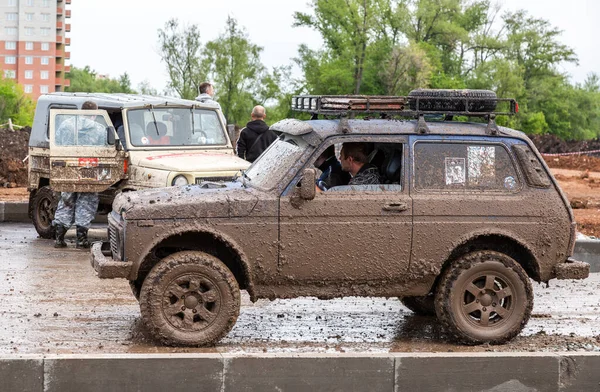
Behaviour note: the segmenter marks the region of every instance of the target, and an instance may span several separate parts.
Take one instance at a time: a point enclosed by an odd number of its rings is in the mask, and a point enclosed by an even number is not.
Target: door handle
[[[405,211],[409,208],[408,207],[407,203],[403,202],[390,202],[392,203],[388,203],[383,206],[383,210],[386,211],[400,212]]]

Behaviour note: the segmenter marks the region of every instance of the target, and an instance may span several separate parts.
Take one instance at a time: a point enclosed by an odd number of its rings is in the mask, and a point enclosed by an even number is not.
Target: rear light
[[[127,174],[128,172],[128,160],[126,159],[125,158],[123,166],[124,174]]]
[[[519,111],[519,106],[518,102],[515,102],[515,113],[518,113]]]

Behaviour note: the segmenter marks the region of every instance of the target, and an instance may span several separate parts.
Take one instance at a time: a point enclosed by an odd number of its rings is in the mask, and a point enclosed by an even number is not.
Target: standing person
[[[89,248],[88,231],[97,210],[99,202],[99,197],[97,193],[85,192],[61,192],[60,198],[52,225],[56,227],[55,243],[54,248],[63,248],[67,246],[64,240],[65,234],[72,225],[76,224],[76,248]],[[96,115],[90,116],[73,116],[65,120],[56,131],[56,138],[57,144],[66,145],[73,145],[90,146],[106,144],[106,128],[95,120]],[[82,104],[82,110],[97,110],[97,104],[92,101],[87,101]]]
[[[258,105],[253,108],[251,115],[252,121],[248,122],[245,127],[241,130],[237,143],[237,156],[250,162],[254,162],[267,148],[269,145],[277,139],[277,135],[273,132],[265,122],[266,116],[266,112],[263,106]]]
[[[203,102],[214,103],[218,105],[220,108],[220,106],[217,101],[214,100],[215,91],[214,90],[214,86],[209,82],[204,82],[199,85],[199,94],[196,98],[197,101]]]

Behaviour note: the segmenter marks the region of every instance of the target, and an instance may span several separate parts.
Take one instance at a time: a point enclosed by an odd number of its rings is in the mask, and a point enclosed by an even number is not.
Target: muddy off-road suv
[[[41,96],[38,100],[29,145],[29,214],[39,235],[44,238],[53,238],[55,228],[51,225],[58,200],[58,192],[101,192],[99,212],[108,212],[116,193],[133,190],[199,183],[203,181],[230,181],[240,169],[246,169],[250,164],[234,155],[231,142],[225,130],[225,122],[219,106],[215,104],[164,97],[141,95],[117,94],[54,93]],[[95,145],[90,145],[90,138],[78,138],[79,133],[68,139],[56,138],[57,130],[63,121],[69,121],[78,129],[89,123],[89,115],[95,115],[94,120],[106,128],[106,136]],[[82,104],[88,100],[96,102],[99,107],[97,111],[81,110]]]
[[[529,319],[534,302],[531,281],[547,282],[551,279],[583,279],[589,275],[589,265],[571,259],[577,230],[570,206],[533,144],[523,133],[496,125],[494,116],[518,111],[515,100],[495,99],[494,93],[475,91],[417,90],[406,97],[294,97],[293,108],[313,114],[313,121],[285,120],[271,126],[281,135],[237,181],[221,185],[205,184],[126,193],[116,196],[109,219],[109,242],[93,244],[91,261],[100,278],[127,278],[140,304],[142,319],[153,336],[167,345],[206,345],[222,339],[235,324],[240,308],[240,289],[247,291],[251,300],[313,296],[324,299],[348,296],[398,297],[415,313],[434,315],[452,336],[465,343],[503,343],[517,335]],[[345,185],[316,191],[316,159],[332,144],[337,149],[345,142],[365,142],[373,148],[368,161],[377,167],[383,179],[377,185]],[[473,116],[479,123],[451,121],[456,116]]]

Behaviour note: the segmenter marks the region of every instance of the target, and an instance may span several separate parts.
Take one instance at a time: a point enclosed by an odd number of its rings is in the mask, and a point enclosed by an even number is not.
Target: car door
[[[334,188],[317,194],[313,200],[297,200],[296,185],[301,179],[299,174],[280,198],[280,269],[282,280],[292,284],[362,284],[370,282],[382,282],[397,283],[402,280],[409,264],[412,235],[412,201],[405,186],[406,150],[406,137],[376,136],[371,141],[395,143],[402,148],[400,176],[397,184],[388,184]],[[331,140],[318,148],[305,167],[311,167],[320,153],[333,143],[338,143],[346,141],[359,141],[346,137]]]
[[[411,136],[413,168],[411,195],[414,203],[414,236],[411,272],[414,276],[429,273],[431,280],[438,273],[449,254],[466,240],[475,236],[524,231],[537,235],[540,219],[523,213],[523,206],[539,202],[531,199],[531,194],[523,191],[523,182],[509,148],[508,141],[495,137],[440,137],[435,135]],[[542,213],[543,206],[539,208],[529,207]]]
[[[50,185],[55,191],[74,192],[102,192],[126,176],[126,152],[117,148],[115,132],[107,112],[103,110],[87,110],[53,109],[50,111],[49,128],[50,150]]]

